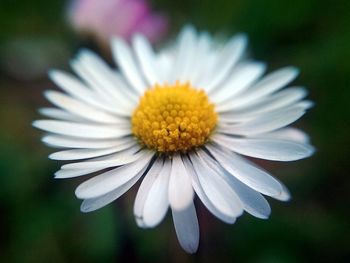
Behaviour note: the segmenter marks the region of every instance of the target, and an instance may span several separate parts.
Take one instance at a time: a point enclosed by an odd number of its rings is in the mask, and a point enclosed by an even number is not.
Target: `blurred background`
[[[0,7],[0,262],[237,262],[350,262],[350,193],[349,158],[350,138],[349,134],[350,64],[350,0],[296,0],[292,1],[216,0],[161,1],[101,0],[66,2],[59,0],[1,0]],[[178,245],[170,214],[159,227],[149,230],[138,229],[134,221],[132,208],[137,186],[111,205],[89,214],[79,212],[80,201],[75,198],[74,189],[82,179],[54,180],[53,173],[60,167],[58,162],[48,160],[47,155],[53,151],[40,142],[41,133],[31,127],[31,122],[39,117],[37,108],[48,105],[42,95],[43,90],[56,87],[48,80],[46,72],[51,68],[68,69],[69,60],[80,47],[89,47],[110,61],[107,40],[112,33],[128,39],[134,31],[142,31],[159,47],[174,37],[185,23],[192,23],[199,29],[226,36],[245,31],[250,37],[250,51],[253,57],[268,63],[270,71],[286,65],[294,65],[301,69],[301,75],[294,83],[308,87],[311,99],[317,104],[297,125],[309,133],[318,151],[313,157],[299,162],[266,164],[269,170],[288,186],[293,197],[289,204],[271,200],[272,214],[270,220],[260,220],[245,214],[233,225],[227,225],[213,217],[197,202],[201,231],[200,249],[196,255],[187,255]]]

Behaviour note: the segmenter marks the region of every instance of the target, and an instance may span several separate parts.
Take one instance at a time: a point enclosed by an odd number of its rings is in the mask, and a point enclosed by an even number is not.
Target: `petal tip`
[[[53,82],[54,80],[59,73],[59,70],[53,69],[49,69],[47,73],[48,76]]]
[[[41,125],[40,122],[41,124],[40,120],[36,120],[32,122],[32,126],[38,129],[41,129]]]
[[[298,68],[294,66],[289,66],[285,68],[285,69],[289,71],[291,75],[291,79],[292,77],[293,79],[297,77],[300,73],[300,72],[299,68]]]

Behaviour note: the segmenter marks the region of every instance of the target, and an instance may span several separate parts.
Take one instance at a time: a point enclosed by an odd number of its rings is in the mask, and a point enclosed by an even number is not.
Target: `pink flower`
[[[129,40],[134,33],[138,32],[144,34],[152,42],[158,41],[166,32],[168,27],[167,18],[160,14],[152,12],[148,3],[146,0],[76,0],[73,1],[69,10],[69,19],[74,29],[80,32],[92,35],[93,36],[103,43],[108,43],[111,36],[119,36],[127,40]]]

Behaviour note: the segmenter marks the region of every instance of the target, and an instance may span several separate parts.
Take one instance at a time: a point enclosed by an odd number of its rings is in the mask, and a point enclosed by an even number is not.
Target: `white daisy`
[[[81,211],[88,212],[98,209],[114,201],[128,190],[143,176],[135,201],[134,212],[137,224],[141,227],[148,228],[159,225],[170,206],[178,239],[183,249],[192,254],[198,249],[199,230],[194,201],[195,193],[213,215],[227,223],[234,223],[244,210],[258,218],[268,218],[271,209],[263,194],[283,201],[290,199],[288,191],[282,183],[242,156],[278,161],[295,161],[309,156],[315,151],[308,141],[308,136],[298,129],[285,127],[301,117],[313,103],[304,99],[308,92],[302,87],[285,87],[299,74],[295,67],[286,67],[263,76],[266,68],[265,64],[243,58],[248,38],[244,35],[238,35],[232,38],[224,45],[219,45],[206,33],[198,33],[188,25],[181,32],[175,44],[156,53],[145,38],[139,34],[134,37],[130,46],[120,39],[113,39],[112,44],[113,53],[118,69],[112,69],[95,54],[84,49],[70,64],[79,79],[67,73],[56,70],[50,72],[50,78],[65,92],[47,91],[44,96],[58,108],[44,108],[39,112],[54,120],[40,120],[33,122],[34,126],[49,133],[42,138],[48,145],[64,149],[50,155],[50,159],[70,161],[55,174],[55,178],[68,178],[99,173],[78,186],[74,194],[82,200]]]

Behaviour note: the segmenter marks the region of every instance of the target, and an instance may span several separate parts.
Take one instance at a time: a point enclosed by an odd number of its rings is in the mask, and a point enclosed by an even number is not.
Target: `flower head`
[[[115,35],[123,38],[129,40],[134,33],[141,33],[147,37],[152,42],[159,40],[167,30],[167,20],[165,16],[158,14],[152,12],[146,0],[76,0],[73,1],[69,10],[69,19],[73,27],[78,31],[95,36],[97,39],[103,43],[109,43],[111,37]]]
[[[76,196],[84,200],[80,211],[87,212],[96,210],[114,201],[134,185],[139,179],[143,178],[135,200],[134,211],[137,224],[145,229],[160,224],[170,206],[177,235],[181,246],[190,254],[197,250],[199,238],[199,228],[193,199],[196,194],[211,213],[226,223],[232,223],[245,211],[259,218],[268,218],[271,209],[264,195],[283,201],[289,200],[289,192],[282,183],[254,164],[244,156],[276,161],[294,161],[310,156],[314,150],[308,142],[308,136],[298,129],[285,127],[301,117],[313,103],[304,99],[307,94],[303,87],[286,87],[299,73],[294,67],[286,67],[263,76],[266,67],[264,63],[243,59],[247,38],[243,35],[237,35],[220,47],[207,33],[198,33],[190,26],[184,28],[175,44],[156,53],[144,36],[138,35],[133,37],[131,47],[119,38],[113,40],[112,47],[118,70],[112,69],[91,51],[83,50],[72,62],[72,67],[79,78],[57,70],[50,72],[50,77],[64,92],[48,91],[44,94],[57,108],[46,108],[41,110],[42,115],[54,119],[34,121],[34,126],[48,132],[43,141],[49,145],[64,149],[50,155],[51,159],[72,161],[64,166],[55,174],[55,178],[69,178],[99,172],[96,176],[83,182],[76,190]]]

